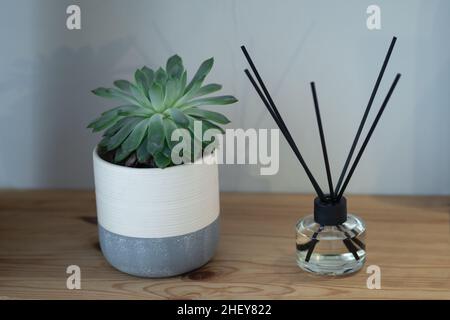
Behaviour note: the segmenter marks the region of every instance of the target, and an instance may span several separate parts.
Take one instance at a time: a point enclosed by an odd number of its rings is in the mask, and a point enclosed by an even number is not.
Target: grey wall
[[[450,194],[450,133],[449,124],[450,44],[447,37],[450,24],[450,2],[445,0],[363,1],[312,1],[206,1],[116,1],[2,0],[0,16],[0,188],[77,188],[92,187],[91,150],[100,137],[84,129],[89,120],[114,104],[91,95],[90,90],[98,86],[111,84],[114,79],[128,77],[135,68],[146,64],[153,67],[163,64],[168,56],[178,52],[183,58],[191,74],[203,59],[214,56],[217,62],[208,80],[223,83],[225,93],[232,93],[240,99],[240,103],[221,109],[234,121],[228,127],[257,128],[275,128],[274,124],[260,102],[242,71],[246,64],[238,47],[244,43],[249,48],[314,172],[324,172],[308,83],[313,79],[317,83],[329,147],[332,168],[336,176],[342,165],[392,35],[397,35],[399,39],[375,105],[379,105],[396,71],[404,74],[348,190],[355,193]],[[275,176],[259,176],[258,166],[221,166],[221,186],[223,190],[248,191],[283,191],[302,192],[313,191],[284,139],[281,143],[280,173]],[[65,10],[68,4],[80,4],[82,11],[82,31],[68,31],[65,27]],[[382,31],[368,31],[365,23],[367,6],[376,3],[382,9]],[[324,189],[326,179],[320,176]]]

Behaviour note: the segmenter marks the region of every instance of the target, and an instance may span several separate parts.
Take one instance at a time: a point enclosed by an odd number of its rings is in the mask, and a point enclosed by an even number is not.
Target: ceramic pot
[[[122,272],[141,277],[168,277],[188,272],[205,264],[212,258],[218,243],[219,233],[219,201],[218,168],[215,154],[210,155],[192,164],[185,164],[164,169],[154,168],[132,168],[112,164],[100,158],[95,148],[93,156],[99,239],[102,252],[108,262]]]

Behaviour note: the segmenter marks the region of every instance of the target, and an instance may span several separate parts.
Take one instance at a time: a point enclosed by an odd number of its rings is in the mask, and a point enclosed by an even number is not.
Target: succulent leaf
[[[114,80],[114,85],[121,90],[129,93],[131,89],[132,84],[129,81],[125,80],[116,80],[115,82]]]
[[[120,90],[112,88],[101,88],[103,87],[93,90],[92,92],[96,95],[107,98],[115,98],[130,102],[133,104],[139,103],[139,102],[135,97]]]
[[[158,111],[162,111],[164,106],[164,95],[162,87],[158,82],[154,82],[149,90],[149,96],[153,107]]]
[[[171,163],[171,159],[163,154],[162,152],[159,152],[154,155],[155,162],[159,168],[164,168],[168,166]]]
[[[138,160],[138,162],[142,163],[146,163],[150,159],[151,155],[147,150],[148,139],[147,135],[143,140],[141,144],[138,148],[136,152]]]
[[[184,110],[186,109],[203,105],[224,105],[231,104],[237,102],[237,100],[235,97],[228,95],[224,96],[219,96],[203,98],[192,100],[178,107]]]
[[[150,88],[154,80],[154,75],[155,77],[154,71],[146,66],[145,66],[141,68],[141,71],[145,74],[147,82],[147,87]]]
[[[194,96],[191,98],[203,96],[211,93],[216,92],[222,89],[222,87],[220,84],[216,84],[212,83],[201,87],[202,88],[198,89]]]
[[[117,107],[116,107],[106,111],[101,114],[101,115],[118,114],[129,112],[137,111],[143,109],[139,106],[135,105],[122,105]]]
[[[169,78],[174,79],[179,79],[181,76],[184,70],[182,59],[177,55],[173,55],[175,56],[170,57],[167,62],[166,65],[166,71],[168,75]]]
[[[112,113],[110,114],[102,115],[89,124],[88,127],[93,129],[93,132],[96,132],[101,131],[108,128],[113,125],[120,119],[117,113]]]
[[[201,84],[204,80],[210,71],[214,63],[214,58],[210,58],[210,59],[205,60],[200,66],[196,73],[189,84],[185,89],[185,93],[189,92],[195,84],[197,84],[199,88]]]
[[[117,162],[121,162],[127,158],[130,155],[131,151],[126,150],[126,149],[122,147],[124,146],[120,146],[116,152],[114,156],[114,161]]]
[[[107,146],[107,150],[110,151],[115,149],[119,147],[124,141],[132,131],[139,120],[140,119],[134,119],[134,121],[131,121],[127,123],[110,138]]]
[[[143,96],[147,97],[149,88],[148,83],[147,77],[144,72],[138,69],[135,73],[135,79],[137,86],[140,90],[140,92]]]
[[[134,128],[130,135],[125,139],[121,146],[123,150],[129,151],[131,152],[136,150],[139,146],[144,138],[145,134],[146,135],[149,122],[149,119],[145,118],[146,119],[141,120]]]
[[[162,86],[164,86],[167,80],[167,74],[164,69],[160,68],[156,71],[154,79],[154,81]]]
[[[183,158],[194,160],[201,156],[203,148],[208,144],[201,141],[205,131],[211,128],[223,131],[218,125],[228,124],[230,119],[219,113],[198,108],[204,105],[224,105],[233,103],[237,101],[233,96],[204,97],[220,90],[223,86],[214,83],[203,85],[204,80],[209,73],[214,63],[213,58],[205,60],[188,83],[187,72],[184,68],[182,59],[177,55],[172,55],[167,61],[165,69],[161,67],[154,71],[146,66],[135,71],[133,81],[123,80],[115,80],[113,88],[98,88],[92,91],[96,95],[107,98],[119,99],[127,103],[104,112],[87,126],[95,132],[103,131],[102,139],[99,144],[99,152],[108,153],[108,161],[127,166],[156,166],[162,168],[173,165],[171,154],[173,148],[180,141],[171,141],[172,132],[178,128],[187,128],[191,138],[191,150],[182,149]],[[199,121],[201,128],[200,132],[195,132],[194,121]]]
[[[133,117],[126,117],[117,121],[114,125],[109,128],[104,132],[103,136],[107,137],[111,137],[116,133],[126,124],[135,120],[135,118]]]
[[[167,144],[164,144],[164,147],[161,152],[167,157],[170,158],[171,156],[171,150]]]
[[[173,120],[166,118],[164,118],[163,120],[164,134],[168,145],[171,149],[179,142],[177,141],[172,141],[171,139],[173,131],[177,129],[178,128]]]
[[[186,115],[178,109],[175,108],[171,108],[167,110],[171,118],[176,124],[176,125],[180,127],[187,128],[189,124],[189,121]]]
[[[230,120],[226,117],[223,114],[207,110],[200,109],[196,108],[190,108],[185,111],[185,114],[193,116],[207,120],[221,124],[226,124],[230,123]]]
[[[184,93],[185,87],[186,89],[187,79],[187,71],[184,71],[181,77],[180,82],[179,91],[177,95],[177,96],[181,97]]]
[[[161,114],[155,114],[150,118],[148,128],[148,133],[147,150],[150,154],[154,154],[162,150],[164,146],[164,139],[165,139],[163,123],[163,118]]]
[[[169,79],[166,84],[166,87],[164,101],[164,106],[167,107],[171,107],[178,97],[179,90],[178,87],[180,85],[179,80],[175,79]]]

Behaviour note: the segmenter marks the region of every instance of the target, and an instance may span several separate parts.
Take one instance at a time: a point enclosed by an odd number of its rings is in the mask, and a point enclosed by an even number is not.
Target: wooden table
[[[112,268],[103,258],[98,245],[95,212],[95,200],[93,191],[0,191],[0,299],[30,298],[35,299],[164,299],[168,298],[247,299],[418,299],[450,299],[450,244],[449,219],[450,197],[416,197],[350,196],[348,200],[350,212],[357,212],[368,224],[368,260],[363,270],[352,276],[336,278],[314,276],[299,269],[295,264],[294,226],[297,219],[312,211],[312,196],[291,194],[251,194],[225,193],[221,195],[222,217],[221,242],[215,258],[203,268],[181,276],[165,279],[141,279],[124,274]],[[66,267],[77,264],[81,269],[81,290],[67,290],[66,285]],[[369,264],[381,267],[381,290],[368,290],[366,268]]]

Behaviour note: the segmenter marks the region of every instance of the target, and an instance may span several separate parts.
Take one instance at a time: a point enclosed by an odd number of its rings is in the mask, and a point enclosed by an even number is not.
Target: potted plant
[[[115,88],[99,88],[92,91],[98,96],[120,100],[126,103],[103,113],[87,126],[95,132],[103,131],[103,138],[93,152],[94,173],[100,246],[105,257],[112,266],[129,274],[146,277],[160,277],[171,276],[187,272],[203,265],[211,259],[217,246],[219,233],[219,202],[218,169],[214,153],[202,154],[210,143],[203,141],[203,134],[209,129],[224,130],[219,126],[230,122],[223,114],[198,108],[205,105],[226,105],[238,101],[232,96],[203,97],[221,89],[219,84],[202,85],[213,64],[213,58],[204,61],[188,84],[182,60],[177,54],[168,59],[166,66],[155,71],[145,66],[134,73],[134,81],[118,80],[114,82]],[[191,139],[188,144],[201,152],[193,152],[187,148],[174,152],[180,144],[172,138],[177,130],[185,130]],[[180,155],[185,160],[181,163],[174,160],[174,155]],[[196,128],[199,123],[201,128],[200,134]]]

